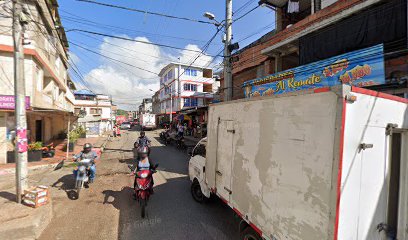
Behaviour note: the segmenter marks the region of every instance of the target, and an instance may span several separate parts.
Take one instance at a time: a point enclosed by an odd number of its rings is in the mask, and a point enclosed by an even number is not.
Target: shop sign
[[[248,81],[243,84],[244,93],[247,98],[261,96],[275,95],[284,93],[325,87],[329,87],[344,84],[361,87],[383,84],[385,83],[383,45],[381,44],[372,47],[351,52],[327,59],[301,66],[275,74],[260,78]]]
[[[0,109],[14,110],[15,108],[15,99],[14,95],[0,95]],[[30,97],[26,96],[25,99],[26,110],[30,108]]]

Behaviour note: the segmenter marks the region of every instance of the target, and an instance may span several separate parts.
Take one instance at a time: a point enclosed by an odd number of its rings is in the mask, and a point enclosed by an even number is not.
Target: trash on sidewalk
[[[41,186],[32,187],[27,190],[24,191],[23,199],[23,203],[28,206],[35,208],[42,206],[48,203],[49,201],[49,192],[48,187],[40,185]]]

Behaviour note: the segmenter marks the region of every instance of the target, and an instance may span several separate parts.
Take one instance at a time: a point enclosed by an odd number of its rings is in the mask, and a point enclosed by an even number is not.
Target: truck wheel
[[[248,226],[242,231],[240,240],[262,240],[262,239],[259,235],[252,227]]]
[[[202,192],[201,187],[198,181],[195,179],[192,184],[191,187],[191,193],[194,200],[200,203],[203,203],[207,201],[208,199],[206,197]]]

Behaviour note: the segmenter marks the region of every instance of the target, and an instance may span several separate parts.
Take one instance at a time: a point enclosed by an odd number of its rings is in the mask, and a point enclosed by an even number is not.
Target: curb
[[[54,168],[60,163],[49,163],[51,164],[37,165],[28,167],[28,170],[35,170],[47,168]],[[15,167],[11,168],[9,168],[0,170],[0,176],[5,175],[11,174],[15,174]]]
[[[43,231],[44,231],[51,221],[53,216],[52,201],[49,202],[49,203],[36,209],[28,209],[36,213],[27,215],[29,216],[11,220],[7,222],[1,224],[0,229],[0,239],[9,239],[14,240],[22,239],[26,240],[30,239],[34,240],[39,238]],[[21,207],[31,208],[26,206],[22,205]]]

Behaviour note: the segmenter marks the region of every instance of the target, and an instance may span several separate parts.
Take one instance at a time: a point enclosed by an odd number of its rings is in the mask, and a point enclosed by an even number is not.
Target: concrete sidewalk
[[[53,200],[58,201],[58,199],[67,197],[60,191],[56,191],[52,186],[59,182],[62,177],[72,174],[73,166],[69,161],[65,161],[65,166],[60,169],[55,170],[56,163],[47,163],[29,166],[28,186],[33,186],[42,185],[49,186],[50,194],[50,200],[48,204],[35,209],[15,202],[16,197],[14,168],[6,168],[0,169],[3,174],[0,174],[0,204],[1,208],[0,215],[0,239],[37,239],[52,220],[53,214]],[[93,142],[97,152],[101,152],[109,139],[106,137],[101,137]],[[78,144],[77,149],[78,153],[83,145]]]

